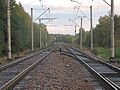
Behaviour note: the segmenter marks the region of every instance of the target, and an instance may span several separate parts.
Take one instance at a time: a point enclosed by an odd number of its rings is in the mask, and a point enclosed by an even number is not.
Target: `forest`
[[[104,15],[106,16],[101,16],[98,21],[100,23],[96,25],[93,29],[93,36],[94,46],[93,53],[98,54],[96,55],[100,54],[101,56],[102,57],[108,59],[110,56],[110,49],[111,45],[110,47],[111,39],[110,41],[111,37],[111,33],[110,33],[111,31],[110,26],[111,28],[110,23],[111,25],[110,20],[110,16]],[[116,15],[114,16],[115,20],[115,55],[116,57],[120,57],[120,15]],[[58,41],[63,41],[70,44],[70,43],[75,46],[79,48],[80,46],[79,47],[80,42],[79,33],[75,36],[65,35],[56,35],[58,39]],[[85,31],[83,28],[83,49],[86,49],[90,50],[90,31]],[[74,43],[76,44],[73,44]]]
[[[11,0],[10,4],[11,10],[11,26],[12,42],[12,54],[19,52],[21,52],[26,50],[30,50],[31,48],[31,19],[27,12],[24,9],[21,4],[22,3],[16,4],[15,0]],[[8,39],[7,34],[7,14],[6,16],[7,9],[6,0],[0,0],[0,57],[6,56],[7,54],[7,37]],[[39,38],[40,40],[39,35],[40,30],[41,28],[42,38],[42,46],[47,46],[48,43],[49,45],[49,35],[45,25],[41,23],[40,25],[36,23],[35,22],[33,26],[34,28],[34,46],[35,48],[39,48],[40,44],[39,43]]]
[[[25,11],[21,4],[22,3],[16,4],[15,0],[11,0],[10,6],[11,8],[11,25],[12,43],[12,54],[19,52],[32,49],[31,48],[31,18],[29,14]],[[105,57],[104,54],[108,53],[107,57],[111,56],[110,55],[110,35],[111,35],[110,32],[110,16],[108,15],[104,15],[106,16],[101,16],[98,21],[100,23],[93,28],[94,50],[95,52],[103,54],[103,58],[104,56],[106,59],[106,55]],[[40,25],[36,23],[34,23],[34,46],[35,48],[39,48],[40,43],[39,40],[40,40],[39,35],[40,29],[42,33],[42,46],[47,46],[52,44],[55,42],[62,42],[74,45],[74,46],[79,47],[80,40],[79,35],[79,33],[75,35],[77,36],[69,35],[63,35],[55,34],[57,35],[49,34],[48,32],[45,25],[41,23]],[[0,57],[6,56],[7,54],[7,16],[6,14],[7,10],[6,1],[4,0],[0,0]],[[115,17],[115,50],[116,56],[120,57],[120,15],[115,14],[117,15],[113,16]],[[85,31],[83,28],[83,47],[90,50],[90,31]]]

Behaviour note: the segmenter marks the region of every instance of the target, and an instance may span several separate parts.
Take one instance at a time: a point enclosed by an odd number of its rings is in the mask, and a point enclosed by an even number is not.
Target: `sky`
[[[106,4],[103,0],[73,0],[78,2],[73,2],[69,0],[16,0],[17,3],[21,3],[26,11],[27,12],[28,12],[30,16],[30,9],[33,8],[34,12],[34,20],[42,13],[48,8],[50,8],[50,13],[48,10],[43,16],[42,14],[41,18],[57,18],[53,20],[42,20],[41,22],[45,24],[47,27],[48,32],[51,34],[67,34],[74,35],[75,33],[75,23],[76,23],[80,26],[81,21],[79,20],[81,19],[76,17],[84,17],[85,15],[85,18],[83,18],[83,25],[82,27],[87,31],[91,30],[90,29],[90,19],[89,21],[90,13],[90,7],[92,4],[93,8],[93,27],[95,27],[97,23],[98,25],[98,18],[99,20],[100,16],[109,15],[110,11],[110,6]],[[120,15],[120,0],[114,0],[115,8],[115,14],[116,14]],[[73,24],[73,22],[69,20],[69,18],[73,19],[77,18]],[[111,1],[112,0],[106,0],[110,5]],[[77,33],[79,32],[79,28],[81,27],[77,27]],[[79,11],[78,12],[78,7],[80,7]],[[38,23],[38,21],[35,22]]]

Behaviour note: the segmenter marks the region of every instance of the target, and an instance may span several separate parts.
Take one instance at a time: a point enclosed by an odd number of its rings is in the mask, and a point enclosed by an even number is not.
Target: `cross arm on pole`
[[[102,0],[108,5],[111,6],[111,4],[109,4],[106,0]],[[93,1],[94,0],[92,0],[92,1]]]
[[[74,0],[70,0],[70,1],[75,2],[81,5],[81,3],[79,3],[79,2]]]
[[[50,8],[46,9],[38,18],[36,18],[34,22],[37,20],[45,13],[49,10],[50,12]]]
[[[54,20],[58,18],[56,18],[38,18],[41,20]]]
[[[112,6],[105,0],[103,0],[104,2],[110,6]]]
[[[72,21],[76,26],[80,27],[75,21],[74,23],[74,19],[73,21],[70,17],[69,20],[70,21]]]

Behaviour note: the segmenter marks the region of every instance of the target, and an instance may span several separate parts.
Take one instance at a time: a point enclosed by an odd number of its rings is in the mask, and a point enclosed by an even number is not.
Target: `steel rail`
[[[42,50],[42,51],[29,55],[22,58],[19,58],[19,59],[4,65],[0,66],[0,72],[8,68],[20,63],[26,60],[39,54],[45,51],[47,49]]]
[[[96,71],[88,64],[84,61],[74,52],[69,48],[68,49],[69,51],[77,57],[78,60],[79,58],[79,62],[83,64],[84,64],[84,65],[90,72],[90,73],[98,79],[100,79],[98,80],[103,83],[100,84],[102,85],[108,90],[120,90],[120,87],[111,81],[107,78],[102,75]]]
[[[76,56],[75,56],[72,54],[65,52],[61,52],[61,54],[71,57],[75,58],[76,59],[77,59]]]
[[[89,55],[85,53],[74,48],[71,49],[73,49],[83,54],[84,55],[79,55],[81,56],[95,60],[96,60],[105,65],[109,67],[110,68],[111,68],[116,71],[120,73],[120,68],[117,67],[108,63],[101,60],[99,59],[101,58],[97,58]],[[78,55],[78,54],[77,53],[77,55]]]
[[[44,56],[39,59],[27,68],[20,73],[8,82],[0,88],[0,90],[6,90],[13,89],[14,86],[21,81],[22,77],[23,78],[33,69],[41,62],[55,49],[52,49],[51,51]]]
[[[108,63],[101,60],[99,59],[101,58],[96,58],[92,56],[92,57],[89,55],[85,53],[74,48],[73,49],[83,54],[85,58],[86,57],[92,59],[95,61],[98,61],[102,64],[115,71],[119,73],[117,74],[120,74],[120,68],[117,67]],[[112,81],[106,77],[105,76],[106,75],[100,74],[105,78],[106,78],[106,80],[116,87],[119,89],[117,90],[120,90],[120,86],[119,86]]]

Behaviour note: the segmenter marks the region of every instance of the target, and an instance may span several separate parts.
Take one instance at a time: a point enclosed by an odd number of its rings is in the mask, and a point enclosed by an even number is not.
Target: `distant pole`
[[[45,47],[47,47],[47,31],[48,30],[44,31],[44,35]]]
[[[8,59],[12,59],[11,54],[11,29],[10,16],[10,2],[11,1],[7,0],[7,29],[8,41]]]
[[[42,42],[41,37],[41,29],[40,25],[41,23],[41,19],[39,19],[39,23],[40,33],[40,38],[39,36],[40,42],[40,49],[42,45],[42,44],[41,40]]]
[[[82,51],[82,22],[83,18],[81,18],[81,23],[80,34],[80,48]]]
[[[31,41],[32,51],[34,51],[34,47],[33,34],[33,8],[31,8]]]
[[[93,26],[92,13],[92,6],[90,6],[90,25],[91,37],[91,50],[93,50]]]
[[[74,46],[76,43],[76,24],[75,27],[75,37]]]
[[[46,38],[46,33],[44,29],[44,45],[46,48],[46,41],[47,43]]]
[[[75,26],[75,37],[76,35],[76,24]]]
[[[114,58],[115,57],[115,53],[114,40],[114,0],[111,0],[111,57]]]
[[[56,43],[57,45],[57,36],[55,36]]]
[[[43,33],[44,37],[43,35],[44,44],[44,48],[45,46],[45,31],[43,29]]]
[[[47,32],[45,36],[46,38],[46,48],[48,45],[48,37],[47,39],[48,35]]]

